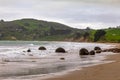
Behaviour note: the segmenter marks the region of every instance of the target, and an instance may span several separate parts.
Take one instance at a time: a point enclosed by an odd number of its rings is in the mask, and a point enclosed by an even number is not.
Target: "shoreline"
[[[75,70],[71,69],[73,70],[63,71],[59,73],[50,73],[50,76],[48,73],[48,75],[44,75],[43,73],[43,75],[35,74],[23,76],[18,77],[20,76],[7,77],[9,78],[6,77],[7,80],[10,80],[8,79],[13,80],[27,80],[25,79],[30,80],[88,80],[86,79],[80,79],[81,77],[85,78],[86,78],[87,75],[88,77],[88,72],[90,72],[91,75],[91,72],[89,70],[89,68],[91,68],[95,66],[95,68],[96,70],[96,66],[107,64],[110,62],[108,61],[112,61],[114,60],[113,56],[114,56],[114,54],[112,55],[104,55],[105,58],[103,58],[105,59],[99,58],[103,60],[100,60],[104,62],[100,63],[94,65],[94,64],[90,66],[85,66],[81,68],[80,67],[73,69]],[[29,71],[33,70],[31,71],[35,72],[37,67],[34,67],[35,66],[31,63],[33,67],[30,67],[28,69],[28,65],[26,68],[24,66],[23,68],[19,67],[18,64],[14,66],[15,65],[11,64],[11,69],[10,67],[7,71],[10,69],[11,71],[12,67],[15,71],[16,73],[18,68],[18,73],[24,73],[22,72],[21,72],[20,68],[22,69],[25,68],[25,72],[24,70],[25,73],[23,74],[27,73],[25,74],[29,74]],[[116,47],[117,44],[106,44],[111,46],[108,47],[112,46],[110,47]],[[3,80],[6,78],[3,77],[3,79],[2,78],[1,76],[1,80]],[[7,64],[5,69],[4,67],[5,71],[7,68]],[[1,66],[1,67],[4,66],[5,68],[4,64],[2,65]],[[38,66],[39,66],[38,70],[40,67],[40,65],[36,65]],[[14,67],[16,66],[16,71]],[[100,59],[98,58],[100,57],[96,58],[96,59]],[[80,75],[81,75],[83,76],[80,77]],[[68,57],[65,58],[68,59]],[[21,66],[21,64],[19,64],[20,66]],[[94,69],[92,70],[93,72],[94,70]],[[23,65],[22,63],[22,67]],[[9,64],[8,66],[10,66]],[[13,70],[12,72],[14,72]],[[101,57],[101,54],[100,55]],[[102,55],[103,57],[103,54]],[[29,69],[31,70],[28,70]],[[20,72],[19,71],[20,69]],[[85,71],[87,72],[84,72]]]
[[[120,75],[120,57],[119,53],[112,55],[108,55],[104,61],[114,61],[114,62],[102,64],[88,67],[83,67],[83,69],[79,70],[72,71],[71,73],[66,74],[52,77],[45,79],[41,79],[44,80],[119,80],[120,78],[119,73]],[[115,43],[114,45],[118,48],[120,48],[120,45]]]
[[[120,67],[119,69],[120,65],[120,64],[117,63],[120,63],[120,58],[119,60],[120,55],[119,54],[115,54],[113,55],[108,56],[106,60],[110,61],[111,60],[115,60],[115,62],[107,63],[93,66],[89,67],[84,67],[84,68],[80,70],[76,70],[70,73],[63,75],[53,77],[45,79],[42,80],[119,80],[120,78],[119,73],[120,75]]]

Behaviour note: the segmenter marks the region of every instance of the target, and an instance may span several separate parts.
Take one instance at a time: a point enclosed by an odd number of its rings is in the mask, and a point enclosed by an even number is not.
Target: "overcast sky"
[[[9,21],[17,19],[28,18],[33,18],[41,20],[53,21],[60,22],[64,24],[68,25],[72,27],[80,28],[84,28],[89,27],[97,29],[99,28],[103,28],[115,26],[120,25],[120,0],[0,0],[0,19],[3,19]]]

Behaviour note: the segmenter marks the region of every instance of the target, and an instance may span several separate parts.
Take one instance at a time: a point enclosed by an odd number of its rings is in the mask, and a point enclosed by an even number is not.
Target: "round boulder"
[[[89,55],[90,54],[91,55],[95,55],[95,51],[94,50],[90,51]]]
[[[60,47],[61,48],[57,48],[55,52],[60,53],[65,53],[66,52],[65,49],[64,49]]]
[[[46,50],[46,48],[42,46],[42,47],[37,48],[40,50]]]
[[[82,48],[79,53],[79,55],[89,55],[89,53],[87,49],[83,48]]]
[[[99,47],[97,46],[93,49],[96,50],[103,50]]]

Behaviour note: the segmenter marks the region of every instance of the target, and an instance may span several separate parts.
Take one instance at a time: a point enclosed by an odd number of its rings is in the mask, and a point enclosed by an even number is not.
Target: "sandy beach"
[[[118,54],[107,56],[109,57],[105,60],[114,61],[115,61],[115,62],[104,64],[99,65],[85,68],[81,69],[83,70],[79,70],[66,74],[67,75],[58,76],[53,78],[45,79],[46,80],[120,80],[120,55],[118,52]]]
[[[108,48],[115,47],[116,44],[105,44],[87,43],[72,43],[66,42],[68,43],[63,43],[61,44],[57,43],[53,43],[58,46],[56,46],[51,48],[52,45],[47,45],[48,50],[44,51],[40,51],[36,49],[40,46],[34,45],[33,45],[30,47],[29,44],[27,45],[28,46],[24,45],[22,47],[18,45],[18,49],[11,48],[8,46],[1,46],[1,51],[0,74],[0,80],[103,80],[116,80],[120,79],[119,74],[119,70],[120,64],[118,64],[120,60],[119,58],[120,56],[119,54],[114,54],[111,52],[104,52],[100,54],[85,56],[83,57],[82,55],[80,58],[79,54],[78,56],[80,47],[85,47],[89,49],[94,48],[94,46],[98,45],[104,49]],[[57,47],[62,45],[66,44],[67,45],[63,47],[69,52],[67,54],[59,53],[53,53],[55,49]],[[30,53],[25,52],[20,52],[24,50],[24,46],[28,48],[29,46],[32,50],[32,52]],[[61,57],[65,58],[65,60],[60,60]],[[111,63],[107,63],[110,61],[115,61]],[[8,51],[6,52],[3,51],[6,50],[7,47]],[[71,44],[74,45],[74,49],[73,46],[70,47]],[[48,55],[48,53],[52,53],[51,55]],[[42,56],[47,55],[44,57]],[[16,52],[13,51],[16,50]],[[33,55],[31,56],[30,54],[31,54]],[[17,46],[12,46],[15,47]],[[1,61],[4,60],[6,61]]]

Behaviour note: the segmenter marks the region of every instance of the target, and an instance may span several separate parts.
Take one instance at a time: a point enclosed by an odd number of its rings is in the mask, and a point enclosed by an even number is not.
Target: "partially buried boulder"
[[[81,49],[80,50],[79,55],[89,55],[89,53],[87,49],[83,48]]]
[[[94,50],[90,51],[89,55],[90,54],[91,55],[95,55],[95,51]]]
[[[101,53],[102,51],[103,50],[99,47],[97,45],[94,49],[96,53]]]
[[[60,47],[61,48],[57,48],[55,52],[60,53],[65,53],[66,52],[65,49],[64,49]]]
[[[37,48],[40,50],[46,50],[46,48],[42,46],[42,47]]]

